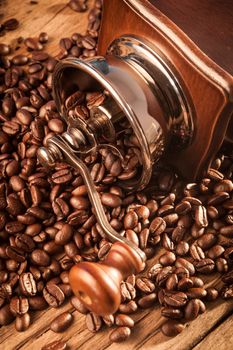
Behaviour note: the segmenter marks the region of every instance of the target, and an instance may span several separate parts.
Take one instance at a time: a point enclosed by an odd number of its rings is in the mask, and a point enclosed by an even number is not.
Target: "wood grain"
[[[209,303],[208,311],[193,322],[177,338],[169,339],[162,335],[159,329],[164,320],[160,315],[160,307],[156,304],[153,309],[145,310],[139,310],[133,317],[137,325],[130,339],[125,344],[110,344],[108,337],[109,330],[105,327],[99,334],[92,334],[86,329],[84,316],[79,314],[67,303],[59,309],[48,309],[42,312],[35,313],[32,317],[32,325],[26,332],[20,333],[15,332],[14,324],[0,328],[0,350],[40,350],[42,346],[58,339],[68,340],[70,350],[102,350],[106,349],[111,350],[151,349],[160,350],[186,350],[194,348],[196,350],[208,349],[228,350],[232,349],[232,318],[226,318],[233,312],[233,302],[221,302]],[[46,49],[52,54],[57,54],[59,50],[57,45],[60,38],[71,35],[74,31],[85,33],[87,21],[87,13],[79,14],[73,12],[67,5],[67,0],[39,0],[39,5],[30,5],[28,0],[22,0],[16,7],[16,1],[12,0],[6,2],[0,9],[5,14],[5,18],[16,17],[20,22],[20,27],[17,31],[7,33],[0,41],[7,43],[15,43],[15,37],[37,36],[42,31],[48,31],[50,39]],[[65,310],[70,310],[74,316],[74,324],[63,334],[55,334],[49,328],[51,321]],[[220,283],[217,275],[206,278],[207,285]],[[148,262],[149,267],[156,262],[156,258]],[[26,51],[23,47],[18,52]],[[89,6],[94,1],[88,1]]]

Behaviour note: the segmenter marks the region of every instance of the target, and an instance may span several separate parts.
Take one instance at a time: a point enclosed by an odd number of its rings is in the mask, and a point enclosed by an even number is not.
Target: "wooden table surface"
[[[73,310],[69,303],[58,309],[49,309],[32,315],[32,324],[26,332],[16,333],[14,324],[0,328],[0,350],[7,350],[19,349],[24,350],[39,350],[44,345],[54,340],[61,339],[68,341],[69,349],[74,350],[129,350],[133,349],[176,350],[186,350],[190,349],[201,350],[233,350],[233,301],[218,301],[207,304],[207,312],[198,317],[195,321],[191,322],[181,334],[174,338],[166,338],[160,331],[160,326],[164,320],[160,315],[160,309],[159,305],[151,309],[138,311],[133,317],[136,325],[130,338],[127,342],[120,344],[111,344],[108,338],[109,329],[105,328],[97,334],[90,333],[85,326],[85,317]],[[20,22],[20,26],[16,31],[8,32],[5,36],[0,38],[1,42],[15,44],[18,37],[36,36],[43,31],[48,32],[50,39],[46,50],[52,54],[59,53],[58,42],[61,37],[69,36],[74,32],[85,32],[87,21],[87,12],[79,14],[71,10],[67,5],[68,0],[38,0],[38,4],[30,4],[30,0],[6,0],[0,2],[0,13],[4,13],[4,20],[15,16]],[[74,324],[63,334],[55,334],[48,327],[55,316],[69,309],[74,314]],[[206,279],[206,284],[219,286],[219,277],[217,276]],[[150,265],[156,261],[156,257],[147,264]],[[90,8],[93,1],[89,0],[88,4]],[[23,48],[16,52],[24,52]]]

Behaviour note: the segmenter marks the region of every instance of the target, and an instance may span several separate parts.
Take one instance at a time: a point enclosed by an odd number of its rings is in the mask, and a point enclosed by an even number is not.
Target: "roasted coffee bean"
[[[227,237],[233,237],[233,225],[229,225],[231,226],[224,226],[220,228],[220,234],[221,234]]]
[[[215,193],[222,192],[231,192],[233,189],[233,185],[232,181],[228,179],[225,179],[219,182],[215,185],[213,190],[214,190]]]
[[[102,204],[108,207],[115,208],[120,206],[122,202],[121,198],[118,196],[114,194],[110,193],[103,193],[101,197],[101,200]]]
[[[188,243],[184,241],[181,241],[177,244],[176,249],[176,254],[180,256],[184,256],[187,255],[190,249],[189,245]]]
[[[207,295],[207,291],[203,288],[198,288],[194,287],[196,288],[190,288],[186,291],[186,295],[191,299],[196,298],[202,298],[206,296]]]
[[[43,45],[36,39],[30,37],[25,39],[24,43],[27,48],[27,49],[32,50],[41,50],[43,49]]]
[[[115,322],[117,326],[125,326],[130,328],[134,327],[134,322],[132,318],[130,316],[122,314],[117,314],[115,318]]]
[[[186,229],[184,226],[179,226],[179,225],[173,230],[172,235],[172,240],[177,243],[183,240],[185,234],[187,230]]]
[[[161,310],[161,315],[164,317],[172,319],[181,319],[183,316],[183,312],[179,309],[174,308],[170,307],[163,307]]]
[[[188,271],[190,275],[194,275],[195,271],[194,265],[190,262],[187,260],[183,258],[177,258],[175,264],[176,267],[183,267],[188,270]]]
[[[196,319],[198,317],[200,309],[200,300],[198,299],[193,299],[189,301],[185,307],[184,311],[184,315],[186,320],[189,321]]]
[[[24,261],[25,261],[25,259],[24,252],[20,249],[16,247],[10,246],[9,245],[6,249],[6,253],[8,257],[20,263]]]
[[[136,291],[134,287],[130,283],[126,282],[122,282],[120,288],[121,286],[121,294],[123,301],[130,300],[134,299],[136,295]]]
[[[130,336],[131,332],[130,328],[125,326],[121,326],[113,330],[110,335],[109,338],[111,342],[115,342],[117,343],[125,341],[129,336]]]
[[[233,270],[230,270],[230,271],[222,276],[222,281],[227,284],[232,284],[233,282]]]
[[[168,267],[164,267],[156,276],[156,284],[161,287],[165,286],[166,282],[168,278],[173,272],[173,270],[171,266],[166,266]]]
[[[217,243],[218,237],[215,235],[211,233],[207,233],[205,234],[197,240],[197,244],[204,250],[206,250],[210,248],[215,244]]]
[[[164,297],[164,302],[169,306],[179,308],[183,306],[187,303],[187,296],[185,293],[181,292],[170,291],[166,291]]]
[[[17,29],[19,26],[19,21],[15,18],[11,18],[7,20],[3,23],[3,28],[8,31],[11,31]]]
[[[94,333],[99,331],[102,325],[102,321],[100,317],[97,315],[91,312],[92,313],[87,314],[86,319],[86,325],[88,329],[88,330]]]
[[[190,254],[194,260],[198,260],[199,261],[205,258],[205,254],[202,249],[202,248],[197,245],[198,244],[195,244],[195,243],[190,246]]]
[[[166,223],[163,218],[159,217],[155,217],[157,218],[153,219],[151,223],[149,228],[151,233],[151,234],[155,235],[159,235],[164,232],[164,231],[166,227]]]
[[[148,308],[154,305],[155,305],[155,304],[157,297],[156,293],[151,293],[147,295],[142,297],[139,300],[138,298],[138,302],[137,302],[140,307],[144,309]]]
[[[138,222],[138,216],[135,212],[131,210],[132,211],[130,211],[125,215],[124,220],[124,226],[125,230],[129,229],[133,229],[137,226]]]
[[[217,299],[219,295],[219,293],[217,289],[213,288],[207,288],[206,290],[207,294],[205,298],[205,300],[209,301],[213,301]]]
[[[136,281],[136,285],[138,289],[144,293],[151,293],[155,290],[155,286],[153,282],[148,279],[149,278],[141,277],[143,278],[138,278]]]
[[[175,248],[174,242],[171,239],[168,234],[164,232],[162,235],[162,247],[166,249],[166,250],[173,251]],[[156,235],[155,237],[157,237]]]
[[[215,264],[213,260],[208,258],[195,262],[195,267],[198,272],[202,273],[207,274],[211,273],[214,269],[215,268]]]
[[[26,252],[30,252],[35,248],[35,244],[32,238],[29,236],[25,234],[20,234],[16,236],[15,241],[16,246],[20,249]]]
[[[88,310],[80,300],[75,296],[73,296],[70,301],[73,307],[78,311],[83,314],[87,314],[88,312]]]
[[[183,291],[185,291],[192,287],[193,287],[193,283],[192,279],[187,277],[184,277],[180,279],[178,283],[178,290]]]
[[[185,326],[181,323],[179,321],[173,320],[168,320],[162,325],[161,330],[163,334],[169,337],[172,337],[177,335],[182,332]]]
[[[160,263],[153,265],[149,270],[147,274],[150,279],[154,280],[158,274],[162,271],[163,267]]]
[[[200,227],[207,227],[208,225],[208,221],[206,208],[204,206],[200,205],[198,206],[197,207],[195,211],[195,221],[199,228]]]
[[[124,304],[120,304],[119,309],[120,312],[126,314],[130,314],[136,312],[138,307],[137,306],[136,302],[133,300],[129,301],[129,302]]]
[[[224,176],[222,173],[215,169],[209,168],[208,173],[207,173],[211,180],[212,179],[216,181],[223,180]]]
[[[166,282],[166,289],[169,290],[176,290],[177,288],[178,282],[178,278],[176,274],[171,274],[168,278]]]
[[[19,283],[20,289],[23,294],[27,296],[33,296],[35,295],[37,291],[36,284],[35,280],[32,274],[33,273],[27,272],[23,273],[22,273],[19,278]]]
[[[222,258],[218,258],[217,260],[216,258],[216,267],[218,272],[222,273],[226,273],[228,270],[228,263],[226,259]]]
[[[10,308],[11,312],[15,315],[22,315],[28,312],[29,308],[29,304],[27,298],[23,297],[18,297],[16,296],[12,298],[10,302]]]
[[[26,313],[20,316],[17,316],[15,322],[15,327],[18,332],[21,332],[27,330],[29,328],[31,321],[31,319],[29,313]]]
[[[164,254],[160,256],[159,261],[161,265],[165,266],[172,265],[176,260],[176,255],[172,252],[168,252],[164,253]]]
[[[32,296],[28,298],[28,302],[29,302],[30,309],[35,310],[43,310],[47,308],[48,306],[47,302],[45,300],[42,296]]]
[[[82,12],[86,11],[87,7],[86,3],[84,1],[80,0],[70,0],[68,4],[71,9],[76,12]]]
[[[53,284],[47,284],[45,288],[43,290],[43,296],[46,301],[50,306],[54,307],[58,307],[64,302],[65,298],[65,296],[62,290],[57,285]]]
[[[41,349],[42,350],[66,350],[67,348],[67,343],[64,341],[60,340],[56,340],[52,342],[43,346]]]
[[[31,257],[31,259],[34,264],[41,266],[48,266],[50,263],[50,258],[48,254],[44,251],[40,249],[36,249],[32,252]]]
[[[214,246],[208,250],[207,254],[210,259],[214,259],[218,258],[224,253],[225,249],[220,245],[216,245]]]
[[[226,286],[224,286],[221,291],[222,298],[227,299],[233,298],[233,284]]]
[[[64,332],[68,327],[72,324],[73,318],[72,314],[68,312],[64,312],[55,318],[50,325],[50,328],[53,332],[58,333]]]

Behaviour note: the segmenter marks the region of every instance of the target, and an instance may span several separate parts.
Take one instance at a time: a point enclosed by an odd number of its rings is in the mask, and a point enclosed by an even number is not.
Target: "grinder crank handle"
[[[112,246],[106,259],[102,263],[86,262],[81,262],[71,268],[69,276],[71,288],[84,304],[89,309],[97,314],[102,315],[112,314],[117,311],[121,300],[120,283],[128,276],[134,273],[138,273],[144,269],[146,257],[143,251],[116,231],[112,228],[107,219],[97,191],[88,169],[81,159],[75,156],[72,150],[64,139],[60,136],[54,136],[48,140],[48,145],[47,149],[43,148],[39,150],[38,157],[41,163],[51,166],[53,166],[57,160],[65,160],[76,169],[80,172],[88,191],[89,198],[95,211],[96,218],[104,234],[104,238],[108,238],[111,242],[115,242]]]

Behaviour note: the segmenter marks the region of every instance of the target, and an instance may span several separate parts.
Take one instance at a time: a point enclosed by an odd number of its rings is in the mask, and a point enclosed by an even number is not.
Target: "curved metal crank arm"
[[[143,262],[147,261],[146,260],[146,256],[144,252],[134,244],[130,241],[123,237],[116,231],[112,227],[109,223],[106,217],[103,206],[100,199],[99,194],[96,189],[87,167],[79,158],[75,156],[72,149],[60,138],[54,137],[48,140],[48,147],[52,147],[50,148],[57,153],[57,158],[61,158],[61,153],[64,159],[75,169],[79,171],[82,177],[87,188],[90,201],[95,211],[96,218],[105,235],[104,238],[108,238],[112,242],[116,241],[125,243],[137,252]]]

